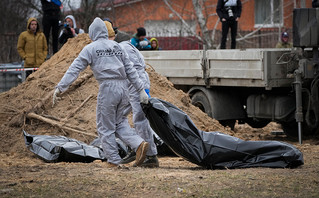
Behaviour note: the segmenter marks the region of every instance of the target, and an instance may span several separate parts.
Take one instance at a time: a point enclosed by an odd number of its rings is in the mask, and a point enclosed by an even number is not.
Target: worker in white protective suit
[[[150,144],[150,146],[147,152],[147,156],[145,160],[141,165],[143,167],[159,167],[159,164],[157,156],[157,148],[154,142],[154,138],[153,136],[154,132],[150,126],[149,122],[145,116],[140,103],[139,97],[139,93],[133,85],[129,82],[130,83],[129,88],[130,103],[131,105],[127,107],[127,112],[133,111],[133,121],[135,130],[139,136],[141,136],[144,140]],[[129,40],[120,43],[120,46],[125,50],[128,55],[130,60],[133,62],[133,66],[137,71],[140,78],[144,84],[144,88],[146,92],[150,97],[149,93],[150,87],[150,82],[149,77],[145,69],[146,65],[145,64],[143,55],[139,51],[135,46],[131,44]],[[108,21],[104,21],[108,31],[109,39],[114,41],[116,35],[111,23]],[[135,160],[136,156],[135,151],[130,151],[123,159],[121,163],[124,164],[129,163]]]
[[[53,105],[56,103],[57,97],[60,93],[66,91],[71,83],[75,81],[80,73],[89,65],[93,73],[99,84],[99,91],[97,99],[96,120],[98,133],[107,162],[107,166],[112,168],[120,166],[121,158],[119,155],[116,137],[120,139],[126,144],[136,151],[136,158],[135,163],[138,167],[143,163],[146,157],[146,153],[150,144],[146,142],[139,136],[135,132],[129,125],[127,118],[127,113],[125,111],[129,102],[129,94],[128,92],[129,82],[138,90],[140,97],[140,102],[148,104],[148,97],[144,89],[143,83],[139,78],[138,74],[127,54],[117,42],[108,39],[108,31],[103,21],[97,16],[89,27],[89,36],[93,42],[83,48],[79,55],[73,62],[56,87],[53,97]]]
[[[159,167],[159,163],[157,157],[157,148],[154,142],[153,131],[142,109],[139,99],[139,94],[135,87],[131,84],[129,87],[130,99],[130,103],[132,108],[133,114],[133,121],[135,130],[139,136],[140,136],[146,141],[150,144],[150,146],[147,152],[147,156],[145,160],[141,166],[144,167]],[[145,70],[145,64],[143,55],[139,51],[135,46],[130,43],[130,41],[124,41],[119,44],[126,51],[134,65],[134,67],[137,71],[141,80],[145,83],[144,89],[149,93],[150,87],[150,81],[147,73]],[[128,157],[134,156],[134,152],[130,155],[129,153]],[[125,161],[125,156],[123,161]]]

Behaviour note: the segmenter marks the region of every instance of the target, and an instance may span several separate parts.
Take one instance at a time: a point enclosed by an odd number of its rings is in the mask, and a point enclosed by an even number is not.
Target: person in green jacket
[[[292,43],[289,42],[289,34],[286,32],[282,32],[281,38],[281,42],[278,42],[276,46],[276,48],[291,48],[293,47]]]
[[[29,18],[28,22],[27,23],[27,30],[23,32],[19,35],[17,47],[17,50],[20,56],[24,61],[24,67],[27,68],[36,68],[40,67],[43,62],[44,62],[47,55],[47,43],[46,38],[43,32],[41,31],[40,30],[38,22],[36,18]],[[30,75],[33,71],[26,71],[26,76]]]

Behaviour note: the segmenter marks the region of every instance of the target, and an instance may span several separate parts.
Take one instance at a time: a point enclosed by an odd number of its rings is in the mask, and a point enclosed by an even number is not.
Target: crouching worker
[[[139,97],[139,93],[137,89],[130,83],[129,89],[130,103],[131,107],[128,106],[130,112],[131,108],[133,112],[133,121],[135,130],[139,136],[140,136],[146,141],[150,144],[150,146],[147,152],[147,156],[145,160],[141,165],[141,167],[146,167],[150,168],[159,167],[159,164],[157,156],[157,148],[154,142],[153,131],[144,113],[140,104]],[[145,70],[145,64],[143,55],[139,51],[136,47],[128,40],[120,42],[120,46],[125,50],[128,55],[130,60],[133,62],[133,66],[137,71],[140,78],[144,84],[144,89],[148,94],[150,87],[150,81],[147,73]],[[121,163],[125,164],[129,163],[135,159],[136,155],[134,151],[130,151],[128,155],[124,157]],[[110,22],[104,21],[106,25],[108,31],[109,39],[114,40],[116,35]]]
[[[58,94],[67,90],[70,84],[76,80],[80,72],[84,70],[89,64],[99,84],[99,91],[97,99],[96,120],[98,133],[107,162],[108,167],[120,167],[121,158],[118,152],[118,148],[116,138],[117,137],[136,151],[136,159],[135,163],[139,166],[144,162],[149,145],[148,143],[135,133],[128,123],[125,110],[129,102],[128,81],[139,91],[141,103],[148,104],[148,96],[143,88],[143,84],[139,77],[137,72],[133,67],[133,63],[129,60],[128,56],[118,43],[114,41],[108,40],[108,34],[107,29],[103,21],[97,16],[89,27],[89,36],[93,42],[83,48],[79,55],[73,62],[56,87],[53,97],[53,105],[55,104]]]

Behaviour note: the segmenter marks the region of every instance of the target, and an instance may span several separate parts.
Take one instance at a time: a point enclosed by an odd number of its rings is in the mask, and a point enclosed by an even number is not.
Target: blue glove
[[[145,89],[145,91],[150,99],[151,96],[150,95],[150,90],[149,89]]]

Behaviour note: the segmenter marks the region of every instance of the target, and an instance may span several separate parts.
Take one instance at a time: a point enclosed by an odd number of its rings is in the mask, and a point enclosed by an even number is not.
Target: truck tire
[[[192,96],[192,103],[193,105],[198,107],[199,108],[209,116],[213,118],[212,115],[212,108],[210,104],[209,100],[205,94],[203,92],[199,91]],[[220,124],[224,126],[224,127],[228,127],[227,126],[231,128],[231,130],[234,130],[234,128],[236,121],[235,119],[230,119],[228,120],[218,120]]]
[[[192,104],[200,109],[207,114],[208,114],[208,116],[212,117],[212,110],[211,106],[207,97],[203,92],[199,91],[200,92],[197,92],[193,95],[191,99],[192,99]]]

